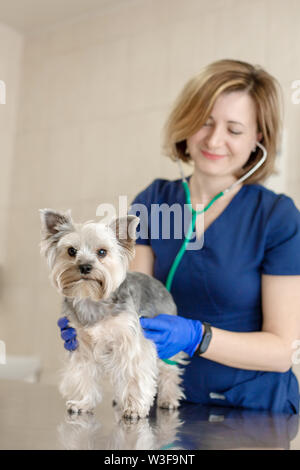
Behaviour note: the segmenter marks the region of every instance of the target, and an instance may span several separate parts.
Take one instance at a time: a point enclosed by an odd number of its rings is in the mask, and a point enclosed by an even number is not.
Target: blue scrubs
[[[258,184],[243,185],[225,209],[205,231],[203,247],[185,252],[174,277],[171,292],[178,308],[178,313],[184,317],[205,321],[218,328],[230,331],[241,332],[261,331],[262,325],[261,290],[261,275],[300,275],[300,214],[290,197],[279,195]],[[186,397],[187,401],[209,405],[230,406],[292,414],[299,413],[299,391],[297,379],[291,369],[284,373],[245,370],[226,366],[204,358],[193,358],[185,368],[183,378]],[[162,204],[179,204],[184,214],[185,195],[181,180],[170,181],[163,179],[157,179],[136,197],[131,206],[131,211],[142,218],[137,231],[139,235],[136,243],[151,246],[155,255],[154,276],[165,284],[168,272],[184,238],[183,231],[187,221],[174,216],[175,223],[171,223],[169,240],[166,228],[159,221],[159,210]],[[147,207],[147,213],[141,208],[140,203]]]

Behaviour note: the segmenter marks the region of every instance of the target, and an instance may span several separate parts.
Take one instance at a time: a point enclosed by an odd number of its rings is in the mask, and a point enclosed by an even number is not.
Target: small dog
[[[162,283],[150,276],[136,272],[127,272],[128,266],[135,253],[135,235],[139,218],[132,215],[116,219],[109,224],[97,223],[90,221],[83,224],[73,224],[70,211],[61,213],[48,209],[40,210],[42,226],[41,253],[46,256],[51,272],[52,281],[60,293],[64,295],[62,314],[68,318],[72,327],[76,328],[79,345],[75,351],[69,353],[62,375],[60,390],[65,399],[68,411],[73,413],[92,412],[101,399],[100,381],[104,374],[109,374],[113,387],[116,401],[124,418],[135,419],[147,417],[156,395],[159,408],[176,409],[184,395],[181,385],[181,369],[176,365],[166,363],[158,358],[154,343],[144,337],[139,320],[140,316],[153,317],[160,313],[177,314],[176,306],[171,296]],[[172,358],[177,362],[184,363],[185,354],[181,352]]]

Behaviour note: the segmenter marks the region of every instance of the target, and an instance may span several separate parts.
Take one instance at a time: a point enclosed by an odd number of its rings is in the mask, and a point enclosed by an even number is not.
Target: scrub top
[[[178,314],[184,317],[208,322],[215,327],[234,332],[260,331],[262,327],[261,275],[300,275],[300,213],[290,198],[282,194],[277,194],[258,184],[245,184],[235,195],[225,209],[204,232],[203,246],[193,238],[182,258],[173,279],[171,292],[178,309]],[[299,414],[299,393],[298,382],[291,369],[285,373],[248,370],[230,367],[201,357],[192,357],[188,365],[184,366],[183,385],[187,401],[207,405],[229,406],[294,414]],[[154,277],[165,283],[170,267],[181,246],[192,215],[187,209],[182,179],[171,181],[157,178],[133,200],[130,211],[140,217],[136,243],[150,246],[155,254]]]

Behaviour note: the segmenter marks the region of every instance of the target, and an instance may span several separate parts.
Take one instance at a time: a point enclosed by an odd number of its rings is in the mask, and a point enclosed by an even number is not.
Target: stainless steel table
[[[67,415],[64,402],[55,386],[1,380],[0,385],[0,449],[68,449],[145,450],[172,450],[183,449],[187,450],[208,449],[279,449],[300,448],[296,443],[299,441],[299,416],[294,416],[248,411],[236,409],[185,404],[177,411],[171,412],[153,408],[149,418],[140,420],[136,423],[125,422],[112,404],[110,396],[106,396],[104,400],[98,407],[94,415]]]

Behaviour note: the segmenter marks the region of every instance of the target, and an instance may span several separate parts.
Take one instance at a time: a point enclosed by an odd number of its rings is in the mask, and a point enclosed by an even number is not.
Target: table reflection
[[[153,407],[150,414],[149,418],[133,422],[123,419],[118,409],[114,407],[114,418],[109,430],[101,422],[101,416],[84,414],[80,415],[70,415],[66,413],[63,420],[57,429],[60,443],[64,449],[87,449],[124,450],[182,450],[215,449],[289,449],[290,441],[297,435],[299,423],[299,416],[293,415],[276,414],[239,409],[216,407],[211,407],[189,404],[184,404],[179,410],[169,411]]]

